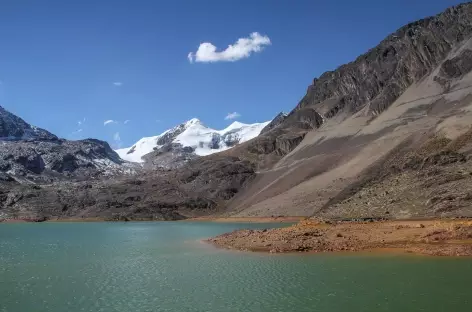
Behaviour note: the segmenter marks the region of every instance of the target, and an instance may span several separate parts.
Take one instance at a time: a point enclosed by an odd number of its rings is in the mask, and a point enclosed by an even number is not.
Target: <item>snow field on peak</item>
[[[271,121],[260,123],[250,124],[246,124],[235,121],[223,130],[217,130],[209,128],[202,124],[200,120],[194,118],[163,133],[161,135],[143,138],[136,142],[132,147],[115,150],[122,159],[132,162],[143,162],[142,157],[151,152],[156,148],[163,146],[157,144],[158,140],[165,135],[171,135],[183,127],[185,130],[172,139],[171,143],[179,143],[184,147],[193,147],[196,155],[204,156],[229,149],[235,145],[249,140],[259,135],[261,131]]]

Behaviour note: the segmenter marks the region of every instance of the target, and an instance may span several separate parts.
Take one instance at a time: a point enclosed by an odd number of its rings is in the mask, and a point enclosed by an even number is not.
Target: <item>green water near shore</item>
[[[336,254],[314,255],[299,254],[277,255],[224,251],[198,241],[204,238],[240,228],[262,228],[280,226],[280,224],[231,224],[196,222],[132,222],[128,223],[52,223],[30,224],[0,224],[0,312],[47,311],[219,311],[429,311],[472,311],[472,259],[423,257],[417,256]]]

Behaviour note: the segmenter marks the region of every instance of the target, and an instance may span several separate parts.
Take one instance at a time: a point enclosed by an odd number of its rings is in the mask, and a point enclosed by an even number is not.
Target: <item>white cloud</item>
[[[231,113],[227,113],[229,114],[225,117],[225,120],[230,120],[235,119],[241,116],[239,113],[235,112]]]
[[[113,82],[113,85],[119,87],[123,85],[123,83],[121,82]]]
[[[129,123],[131,121],[129,120],[125,120],[124,123],[125,124]]]
[[[117,121],[113,120],[108,120],[104,121],[104,126],[111,124],[114,124],[119,123]]]
[[[258,32],[252,32],[248,38],[239,38],[233,45],[229,45],[225,50],[218,52],[216,46],[208,42],[201,43],[197,51],[195,52],[190,52],[187,56],[190,63],[197,62],[203,62],[205,63],[210,62],[229,61],[233,62],[244,58],[248,58],[253,52],[258,52],[262,51],[264,47],[271,44],[269,37],[260,35]]]
[[[86,118],[83,118],[83,119],[77,122],[78,126],[80,126],[84,124],[86,120]]]

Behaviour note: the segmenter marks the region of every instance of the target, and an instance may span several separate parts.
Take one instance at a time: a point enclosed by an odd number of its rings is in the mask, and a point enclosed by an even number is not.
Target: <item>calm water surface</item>
[[[74,223],[0,224],[0,311],[36,312],[43,311],[137,311],[328,311],[332,312],[351,311],[472,311],[472,259],[382,255],[274,255],[225,251],[197,242],[201,239],[238,228],[262,228],[280,225],[253,224],[182,223]]]

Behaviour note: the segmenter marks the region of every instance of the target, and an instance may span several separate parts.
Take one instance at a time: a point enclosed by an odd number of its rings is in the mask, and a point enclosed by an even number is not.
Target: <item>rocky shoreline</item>
[[[472,256],[472,220],[468,219],[434,220],[377,221],[363,222],[335,221],[325,221],[309,219],[289,227],[263,230],[239,230],[217,236],[206,241],[218,247],[236,250],[278,253],[301,252],[313,253],[324,252],[357,252],[381,250],[385,250],[435,256]]]

